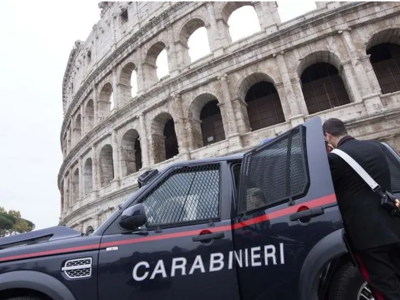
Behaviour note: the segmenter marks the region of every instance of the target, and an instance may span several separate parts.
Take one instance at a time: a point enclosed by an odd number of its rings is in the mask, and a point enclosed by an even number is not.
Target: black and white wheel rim
[[[357,300],[374,300],[374,298],[370,289],[366,281],[360,288],[360,289],[358,293]]]

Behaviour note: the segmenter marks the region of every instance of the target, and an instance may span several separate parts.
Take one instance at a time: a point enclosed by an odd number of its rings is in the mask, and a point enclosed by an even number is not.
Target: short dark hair
[[[344,122],[339,119],[335,118],[331,118],[327,120],[326,120],[323,125],[323,130],[324,136],[327,132],[328,133],[336,137],[348,135],[347,130],[345,125]]]

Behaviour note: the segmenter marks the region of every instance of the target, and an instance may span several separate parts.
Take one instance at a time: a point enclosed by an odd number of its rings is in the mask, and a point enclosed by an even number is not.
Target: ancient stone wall
[[[386,141],[400,151],[399,124],[400,98],[400,71],[396,64],[400,49],[398,40],[400,24],[400,5],[395,2],[319,2],[316,10],[282,24],[274,2],[101,2],[101,18],[85,42],[77,41],[69,57],[63,83],[64,120],[60,136],[64,161],[59,171],[58,182],[61,195],[61,222],[84,231],[90,226],[95,228],[122,202],[136,189],[138,176],[150,167],[158,168],[175,161],[230,154],[252,148],[262,139],[275,136],[314,116],[323,118],[339,117],[347,123],[353,135],[362,139],[378,139]],[[254,6],[261,30],[251,36],[232,42],[227,22],[232,12],[246,4]],[[188,39],[195,30],[202,27],[206,29],[211,53],[192,63],[188,51]],[[159,79],[156,72],[156,59],[163,49],[167,51],[169,75]],[[131,94],[131,75],[136,74],[137,94]],[[388,52],[383,58],[376,54]]]

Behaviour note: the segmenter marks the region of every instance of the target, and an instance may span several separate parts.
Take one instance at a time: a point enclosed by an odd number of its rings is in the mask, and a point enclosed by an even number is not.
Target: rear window
[[[305,127],[299,126],[272,141],[246,154],[243,161],[239,191],[239,213],[263,207],[271,206],[300,197],[305,193],[309,183],[309,178],[306,157]]]

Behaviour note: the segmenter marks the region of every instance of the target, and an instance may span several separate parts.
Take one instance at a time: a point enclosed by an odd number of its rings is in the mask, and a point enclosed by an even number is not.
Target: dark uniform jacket
[[[343,219],[345,228],[350,238],[353,250],[361,250],[394,243],[400,243],[400,218],[391,216],[385,209],[380,206],[380,198],[344,160],[336,154],[330,153],[328,156],[334,186],[339,208]],[[391,183],[389,167],[381,144],[373,141],[363,141],[347,136],[342,139],[338,144],[338,148],[345,152],[358,162],[375,181],[385,189],[391,192]]]

